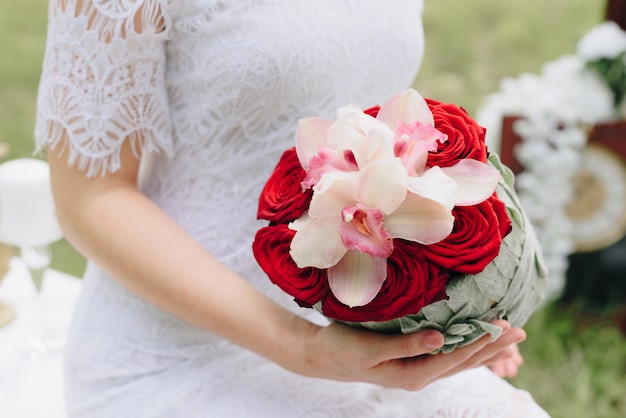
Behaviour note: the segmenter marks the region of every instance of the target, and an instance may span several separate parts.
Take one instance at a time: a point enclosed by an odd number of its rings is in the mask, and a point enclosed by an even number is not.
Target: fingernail
[[[436,349],[442,347],[444,343],[444,339],[442,334],[436,331],[428,331],[424,333],[423,339],[424,347],[429,350]]]

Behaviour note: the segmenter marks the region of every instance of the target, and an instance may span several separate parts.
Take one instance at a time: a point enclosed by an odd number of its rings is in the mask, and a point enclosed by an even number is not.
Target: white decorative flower
[[[620,115],[626,115],[626,103],[616,110],[613,91],[603,75],[589,67],[589,63],[602,59],[614,60],[626,53],[626,34],[615,22],[608,22],[598,26],[581,39],[577,46],[578,55],[561,57],[544,65],[540,74],[523,74],[516,78],[507,78],[502,81],[500,90],[488,97],[485,104],[478,114],[477,121],[487,128],[487,145],[497,152],[500,146],[502,120],[505,115],[521,117],[512,128],[521,139],[514,149],[516,158],[524,167],[524,171],[516,176],[516,186],[521,201],[538,234],[550,272],[550,292],[553,296],[562,291],[567,263],[567,257],[574,249],[571,224],[566,213],[566,208],[573,197],[572,179],[580,162],[580,153],[587,143],[587,128],[592,125],[612,120]]]
[[[626,51],[626,32],[623,31],[618,24],[612,21],[608,21],[598,26],[586,34],[577,44],[577,54],[582,57],[587,61],[595,61],[603,58],[614,59]]]

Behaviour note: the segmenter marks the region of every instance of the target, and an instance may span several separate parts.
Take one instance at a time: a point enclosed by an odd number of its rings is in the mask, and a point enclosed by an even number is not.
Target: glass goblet
[[[54,334],[47,325],[46,318],[45,305],[42,296],[42,292],[45,274],[50,264],[52,256],[50,245],[36,245],[34,246],[20,246],[20,257],[27,268],[35,288],[36,330],[34,334],[28,339],[26,349],[27,356],[31,358],[39,358],[47,356],[51,356],[59,354],[63,346],[63,340]]]

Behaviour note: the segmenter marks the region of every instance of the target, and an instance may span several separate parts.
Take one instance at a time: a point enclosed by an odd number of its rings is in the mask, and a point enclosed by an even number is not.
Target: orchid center
[[[374,208],[367,208],[360,205],[347,207],[342,210],[342,222],[340,226],[340,233],[344,246],[349,250],[357,250],[375,257],[388,257],[393,250],[393,241],[391,236],[383,225],[384,215],[382,211]]]
[[[357,209],[354,213],[344,216],[344,221],[352,223],[355,225],[357,231],[366,236],[369,237],[372,235],[372,231],[367,222],[367,214],[365,211]]]

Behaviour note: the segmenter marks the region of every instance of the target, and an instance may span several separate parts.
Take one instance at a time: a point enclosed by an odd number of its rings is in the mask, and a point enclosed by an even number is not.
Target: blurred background
[[[461,105],[473,116],[479,111],[487,96],[499,90],[502,78],[540,72],[543,64],[575,51],[576,42],[587,32],[605,19],[607,0],[425,0],[426,52],[422,70],[414,85],[423,95]],[[572,272],[568,273],[567,297],[553,300],[533,316],[526,327],[529,339],[520,346],[526,362],[512,383],[531,392],[537,401],[555,418],[611,418],[626,417],[626,319],[623,296],[626,282],[624,270],[613,270],[599,261],[603,252],[590,254],[573,254],[570,261],[577,271],[591,271],[584,279]],[[0,161],[32,156],[36,94],[45,41],[47,0],[23,0],[11,2],[4,0],[0,5]],[[78,276],[82,274],[86,262],[64,241],[54,244],[53,268]],[[621,259],[626,259],[623,243],[611,249]]]
[[[626,317],[623,310],[626,305],[626,240],[622,240],[613,246],[593,252],[572,254],[562,295],[535,314],[526,326],[528,338],[520,347],[526,363],[511,383],[530,391],[536,400],[555,418],[626,418]],[[426,54],[422,70],[415,83],[416,89],[426,96],[462,105],[471,115],[476,116],[490,95],[498,91],[503,78],[517,77],[524,73],[541,73],[544,64],[575,53],[578,40],[606,19],[608,0],[498,0],[425,0]],[[624,0],[617,0],[622,10],[626,9]],[[620,140],[626,141],[626,131]]]

